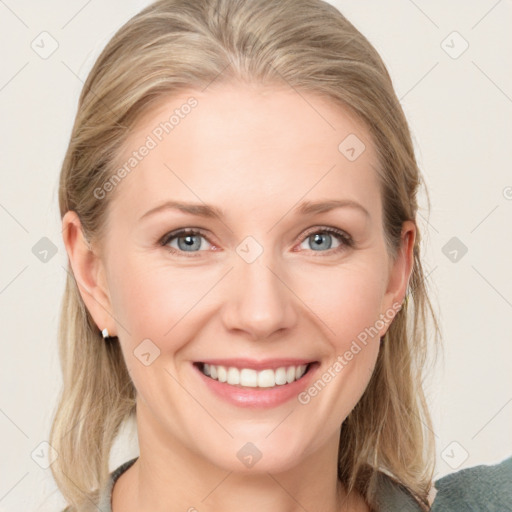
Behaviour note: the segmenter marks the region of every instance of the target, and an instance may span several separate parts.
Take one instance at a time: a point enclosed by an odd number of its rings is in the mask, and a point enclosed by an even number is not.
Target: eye
[[[314,230],[307,233],[305,238],[301,245],[304,244],[309,244],[313,251],[318,252],[326,252],[331,251],[335,253],[346,249],[353,246],[354,244],[353,240],[349,234],[335,228],[323,227],[325,228],[314,228]],[[338,245],[333,248],[333,244],[332,239],[334,238]]]
[[[160,244],[170,249],[170,252],[177,254],[184,253],[193,253],[202,252],[199,250],[205,246],[203,242],[205,239],[207,244],[209,243],[201,231],[189,228],[166,234],[160,241]]]
[[[215,248],[208,240],[201,230],[190,228],[186,228],[166,234],[160,239],[159,244],[169,249],[171,253],[181,256],[195,256],[199,253],[208,250],[208,244]],[[337,253],[353,246],[354,242],[351,236],[344,232],[335,228],[324,227],[322,228],[315,228],[307,232],[301,245],[310,243],[314,252],[332,252]],[[337,245],[333,248],[333,239],[336,241]],[[307,251],[310,248],[306,247]]]

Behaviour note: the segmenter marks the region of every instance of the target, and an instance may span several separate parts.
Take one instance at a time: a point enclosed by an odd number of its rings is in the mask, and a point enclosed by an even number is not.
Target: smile
[[[192,366],[200,380],[215,397],[239,407],[264,408],[270,408],[278,406],[295,399],[311,382],[320,371],[320,362],[306,359],[288,358],[258,360],[243,358],[230,359],[215,359],[193,362]]]
[[[226,383],[233,386],[259,388],[270,388],[290,384],[302,378],[308,369],[310,364],[283,366],[276,369],[268,368],[258,371],[252,368],[238,368],[233,366],[227,367],[223,365],[218,365],[203,363],[199,366],[203,374],[222,383]]]

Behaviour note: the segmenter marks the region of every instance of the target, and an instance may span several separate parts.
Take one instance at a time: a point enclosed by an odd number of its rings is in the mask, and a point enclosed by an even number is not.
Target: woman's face
[[[377,156],[367,130],[339,107],[316,96],[283,89],[235,85],[210,86],[204,92],[192,91],[165,101],[140,121],[118,159],[120,183],[97,189],[100,200],[110,200],[106,236],[103,242],[96,300],[83,296],[98,325],[118,337],[136,390],[140,444],[166,454],[186,453],[202,463],[236,471],[272,471],[287,469],[322,451],[335,459],[340,426],[363,394],[375,365],[380,341],[403,299],[410,271],[413,237],[403,236],[404,250],[394,264],[386,250],[377,169]],[[414,236],[413,223],[405,223],[403,230]],[[209,377],[201,371],[202,363],[210,364]],[[298,380],[305,366],[309,370]]]

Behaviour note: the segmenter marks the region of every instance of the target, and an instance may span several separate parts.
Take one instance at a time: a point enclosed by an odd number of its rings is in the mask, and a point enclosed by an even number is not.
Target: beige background
[[[438,444],[437,477],[467,466],[497,462],[512,454],[511,428],[512,424],[512,281],[510,267],[512,252],[512,174],[511,170],[512,100],[511,32],[512,8],[511,0],[436,1],[389,0],[385,2],[346,0],[333,2],[373,43],[386,62],[411,127],[419,161],[431,193],[433,210],[429,219],[422,209],[428,279],[444,333],[445,356],[428,386]],[[60,385],[56,338],[58,315],[67,261],[61,237],[57,198],[58,175],[75,113],[81,85],[96,56],[116,29],[147,2],[139,1],[53,0],[46,1],[0,0],[0,130],[1,150],[0,226],[3,245],[0,254],[0,320],[3,354],[0,375],[0,511],[55,511],[64,505],[49,472],[34,461],[47,461],[49,426]],[[113,450],[111,468],[138,454],[133,429],[128,431]],[[56,254],[48,253],[46,263],[36,257],[40,244],[55,245]],[[48,56],[53,44],[59,46]],[[468,251],[462,256],[462,243]]]

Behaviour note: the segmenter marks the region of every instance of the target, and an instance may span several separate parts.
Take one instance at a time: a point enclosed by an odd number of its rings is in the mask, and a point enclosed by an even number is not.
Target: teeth
[[[228,370],[227,375],[227,381],[229,384],[236,385],[240,384],[240,373],[238,369],[230,367]]]
[[[217,373],[218,381],[221,382],[226,382],[227,380],[227,372],[226,368],[222,366],[218,366],[217,369]]]
[[[301,378],[306,371],[307,365],[280,367],[275,370],[271,369],[267,369],[260,371],[246,368],[240,369],[233,367],[226,368],[225,366],[217,365],[203,364],[202,369],[203,373],[211,378],[220,382],[225,382],[231,385],[239,385],[247,387],[251,387],[268,388],[291,383]]]

